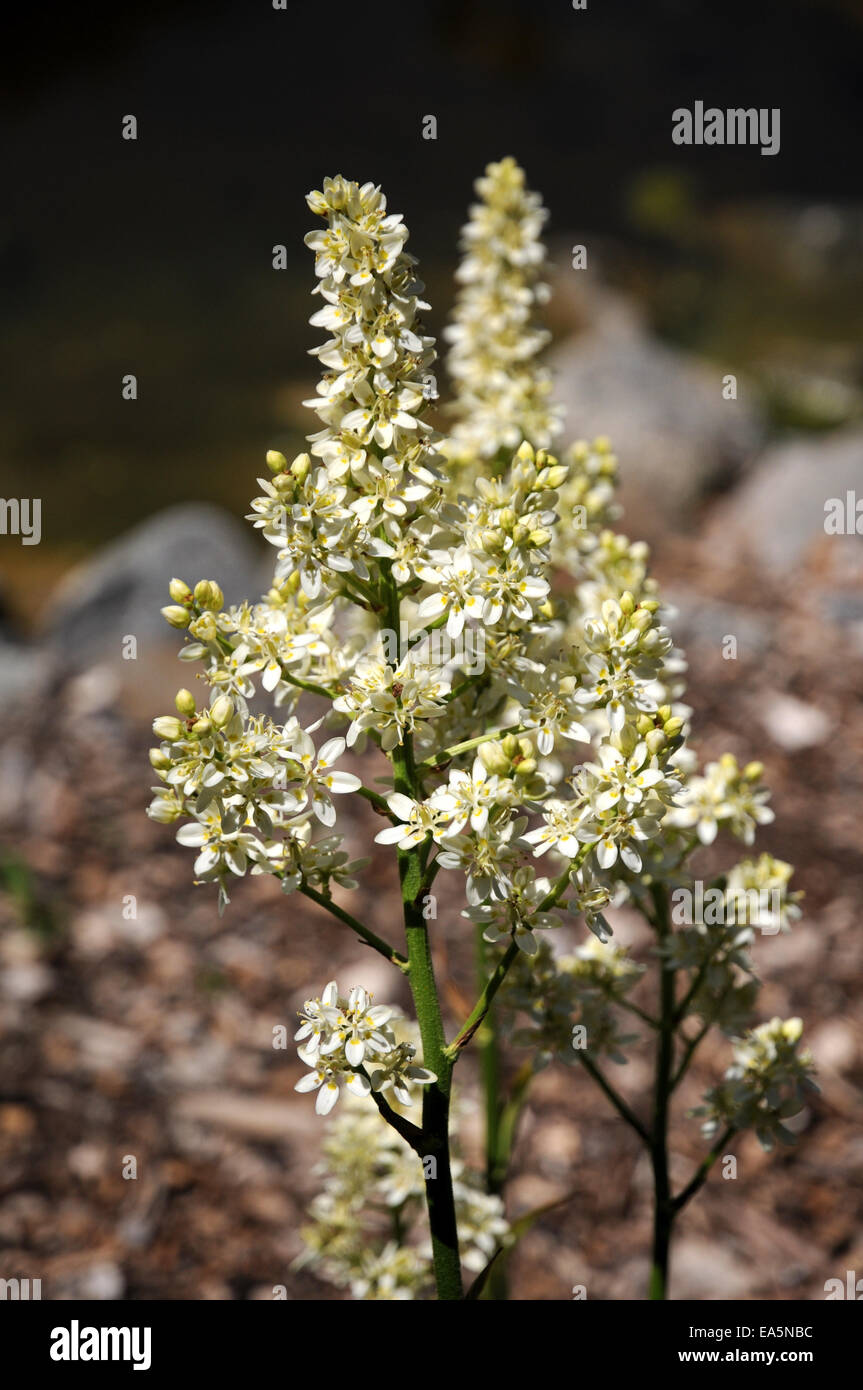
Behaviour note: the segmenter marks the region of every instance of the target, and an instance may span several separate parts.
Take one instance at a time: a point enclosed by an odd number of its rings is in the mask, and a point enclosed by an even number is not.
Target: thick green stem
[[[423,913],[425,855],[421,846],[397,852],[409,966],[408,977],[421,1036],[424,1065],[435,1073],[437,1081],[423,1088],[423,1159],[433,1158],[426,1181],[426,1193],[437,1294],[440,1300],[460,1300],[463,1296],[449,1146],[449,1118],[453,1061],[447,1051],[426,920]],[[395,790],[416,798],[417,786],[411,736],[406,733],[403,743],[391,751]],[[397,588],[389,575],[383,581],[385,605],[384,621],[394,633],[399,631],[399,602]]]
[[[674,1062],[675,1000],[675,972],[660,953],[660,1021],[657,1050],[654,1112],[650,1146],[654,1180],[654,1227],[649,1296],[653,1300],[664,1300],[667,1296],[671,1236],[675,1210],[671,1195],[668,1156],[668,1121]],[[655,925],[661,954],[670,933],[667,893],[663,886],[656,884],[651,889],[655,910]]]
[[[485,1110],[485,1140],[486,1184],[488,1193],[500,1193],[504,1175],[499,1171],[499,1148],[501,1108],[501,1074],[499,1042],[493,1013],[489,1011],[478,1028],[476,1034]],[[476,927],[476,957],[478,986],[481,992],[488,975],[487,950],[483,935],[483,925],[479,922]]]

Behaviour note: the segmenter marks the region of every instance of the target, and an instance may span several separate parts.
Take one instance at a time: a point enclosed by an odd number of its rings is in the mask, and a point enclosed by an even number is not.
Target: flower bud
[[[668,739],[673,739],[680,733],[684,725],[684,720],[678,716],[674,716],[664,722],[664,733]]]
[[[634,598],[631,592],[627,590],[620,595],[619,604],[624,614],[629,615],[633,614],[636,606]]]
[[[537,528],[529,532],[528,540],[533,547],[539,547],[547,545],[551,538],[551,532],[546,528]]]
[[[234,714],[234,706],[229,696],[221,695],[215,701],[211,707],[209,714],[213,725],[218,729],[222,729],[228,725]]]
[[[268,467],[272,473],[277,474],[283,471],[288,467],[288,463],[284,454],[276,450],[269,450],[266,455],[266,462]]]
[[[197,604],[204,609],[215,610],[221,609],[224,601],[223,593],[219,585],[214,581],[202,580],[195,585],[194,597]]]
[[[188,690],[184,688],[177,692],[175,699],[175,706],[179,714],[186,716],[190,716],[195,713],[196,705],[194,695]]]
[[[636,727],[639,734],[643,737],[655,729],[654,719],[649,715],[645,713],[640,713],[636,722]]]
[[[514,772],[515,776],[521,778],[530,776],[537,770],[537,762],[536,757],[524,757],[517,761],[514,767]]]
[[[509,762],[514,757],[519,750],[519,741],[516,735],[507,733],[501,741],[500,745],[506,756]]]
[[[530,443],[525,439],[518,449],[515,456],[516,460],[522,462],[533,463],[535,458],[534,450]]]
[[[665,704],[658,708],[657,713],[658,720],[663,724],[672,717],[672,706]]]
[[[204,714],[199,717],[194,723],[191,731],[198,736],[203,736],[209,733],[212,727],[210,718]]]
[[[551,490],[556,490],[562,486],[566,479],[569,471],[566,465],[557,464],[548,468],[547,473],[546,484]]]
[[[517,522],[517,516],[513,509],[509,508],[502,508],[498,515],[498,526],[508,533],[512,531]]]
[[[302,453],[295,458],[290,467],[290,472],[298,481],[303,482],[307,478],[312,466],[311,457],[306,453]]]
[[[631,723],[625,723],[619,731],[614,736],[613,741],[621,752],[627,757],[631,756],[634,751],[638,738],[636,730]]]
[[[181,737],[184,732],[184,727],[180,720],[174,716],[163,716],[155,719],[152,726],[154,734],[167,741],[175,741]]]
[[[170,757],[159,748],[151,748],[149,751],[149,760],[153,768],[157,771],[163,771],[169,769],[172,765],[172,761]]]
[[[667,745],[667,737],[664,731],[655,727],[647,733],[645,737],[645,742],[651,755],[656,755]]]
[[[764,774],[764,766],[762,762],[758,761],[752,761],[745,766],[743,770],[743,774],[744,779],[750,782],[758,782]]]
[[[190,623],[191,615],[188,610],[178,605],[169,605],[160,610],[162,615],[173,628],[180,629],[184,629],[188,627]]]
[[[639,606],[648,613],[655,614],[658,610],[660,606],[658,601],[654,600],[643,600]]]
[[[185,603],[191,600],[192,596],[192,592],[188,585],[183,581],[177,578],[173,578],[170,582],[169,587],[169,594],[175,603]]]
[[[480,745],[477,751],[482,764],[490,773],[505,777],[511,773],[511,758],[506,755],[500,743],[490,741]]]
[[[482,544],[486,553],[492,554],[502,550],[505,542],[505,533],[501,528],[484,530],[481,534]]]

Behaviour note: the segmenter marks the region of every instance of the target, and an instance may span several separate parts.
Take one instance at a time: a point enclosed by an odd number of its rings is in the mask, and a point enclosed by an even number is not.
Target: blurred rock
[[[742,659],[763,654],[769,645],[774,624],[769,615],[736,604],[721,602],[701,595],[692,590],[679,589],[672,586],[663,591],[663,596],[674,611],[666,619],[674,640],[685,648],[710,648],[719,652],[727,636],[735,636],[738,645],[737,654]]]
[[[603,289],[590,313],[591,325],[587,331],[561,345],[549,358],[556,377],[555,395],[567,408],[567,438],[608,435],[621,459],[622,499],[678,520],[691,515],[697,503],[709,493],[728,486],[750,463],[765,434],[761,413],[738,381],[738,400],[723,400],[723,378],[728,368],[694,358],[651,337],[629,305]]]
[[[32,703],[49,682],[53,664],[49,654],[37,647],[7,640],[0,633],[0,712],[11,711],[22,703]]]
[[[863,498],[863,430],[854,427],[825,437],[803,437],[767,449],[755,472],[716,507],[706,531],[705,544],[727,563],[754,562],[766,572],[779,576],[789,575],[817,548],[821,554],[837,551],[835,564],[855,569],[861,538],[857,535],[827,535],[825,531],[825,504],[831,499],[843,499],[856,489]]]
[[[858,1059],[858,1048],[853,1028],[846,1022],[838,1019],[825,1022],[816,1030],[810,1040],[810,1045],[819,1067],[826,1068],[842,1073],[852,1071]]]
[[[102,550],[95,558],[75,568],[62,581],[50,606],[50,621],[46,635],[49,646],[68,668],[83,669],[107,656],[120,656],[124,636],[137,638],[139,661],[147,643],[163,644],[171,635],[159,611],[170,601],[166,587],[174,575],[192,584],[203,577],[217,579],[228,602],[257,597],[266,583],[266,559],[253,541],[251,529],[218,507],[207,504],[187,504],[170,508],[149,518]]]
[[[752,1285],[746,1264],[727,1248],[714,1241],[709,1241],[695,1237],[678,1238],[674,1248],[674,1272],[673,1297],[677,1299],[714,1300],[741,1299],[748,1293]]]
[[[758,706],[760,722],[770,738],[779,746],[791,752],[819,745],[826,740],[831,730],[831,721],[823,711],[792,696],[780,693],[770,693],[760,700]]]

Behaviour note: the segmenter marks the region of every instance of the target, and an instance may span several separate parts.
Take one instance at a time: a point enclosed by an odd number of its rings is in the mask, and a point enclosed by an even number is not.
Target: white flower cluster
[[[228,695],[217,695],[210,706],[198,711],[192,692],[182,689],[175,698],[177,714],[158,717],[152,725],[162,744],[150,752],[151,764],[162,781],[147,812],[152,819],[168,824],[188,814],[193,818],[176,832],[179,843],[197,849],[194,871],[200,882],[218,881],[223,902],[227,902],[226,876],[242,877],[251,865],[251,873],[274,873],[281,878],[284,892],[291,892],[303,883],[355,887],[354,873],[363,866],[361,861],[351,864],[339,849],[340,837],[327,836],[312,842],[312,823],[331,828],[337,818],[333,796],[354,791],[361,785],[359,777],[334,766],[346,748],[344,738],[330,738],[318,749],[295,717],[280,727],[261,715],[245,720]]]
[[[401,1137],[374,1112],[351,1098],[329,1125],[323,1144],[324,1158],[316,1171],[323,1188],[309,1206],[310,1221],[301,1232],[306,1249],[296,1262],[363,1301],[404,1301],[427,1297],[432,1282],[429,1244],[418,1224],[426,1183],[422,1162]],[[478,1274],[498,1248],[509,1244],[510,1232],[500,1197],[483,1192],[478,1176],[458,1158],[453,1163],[454,1192],[463,1264],[470,1271]],[[462,1111],[456,1101],[456,1129]]]
[[[734,1062],[726,1073],[724,1082],[705,1095],[705,1104],[693,1113],[707,1116],[702,1127],[706,1137],[713,1138],[723,1126],[738,1130],[752,1127],[765,1150],[773,1148],[776,1141],[786,1144],[794,1143],[794,1135],[783,1126],[782,1120],[796,1115],[818,1088],[812,1080],[813,1060],[809,1050],[799,1048],[803,1025],[799,1018],[784,1020],[777,1017],[746,1033],[734,1046]]]
[[[644,967],[631,959],[627,951],[610,942],[591,938],[572,954],[556,957],[547,942],[541,942],[532,960],[513,968],[503,986],[504,1014],[514,1045],[530,1048],[537,1068],[555,1059],[571,1066],[577,1063],[582,1049],[595,1062],[605,1056],[619,1064],[626,1063],[625,1047],[634,1040],[634,1034],[621,1032],[616,1008],[643,975]],[[515,1023],[519,1014],[527,1021]]]
[[[307,198],[323,225],[309,235],[322,307],[310,321],[330,336],[314,350],[323,371],[310,406],[321,425],[293,461],[273,450],[250,519],[277,551],[272,587],[260,601],[226,607],[218,583],[171,581],[166,620],[187,636],[181,659],[202,665],[208,700],[179,691],[175,713],[156,720],[154,819],[182,823],[177,839],[196,849],[195,874],[218,884],[222,905],[230,876],[271,872],[284,888],[328,900],[332,885],[351,888],[361,864],[349,864],[336,814],[339,794],[363,795],[389,823],[375,838],[407,858],[426,887],[440,869],[464,882],[463,913],[490,946],[519,959],[499,996],[528,1019],[516,1036],[543,1058],[577,1060],[572,1024],[586,1031],[588,1056],[622,1061],[632,1036],[621,1028],[621,1013],[645,1014],[626,997],[642,970],[611,942],[606,909],[629,901],[658,925],[651,902],[688,878],[687,857],[725,831],[747,844],[773,818],[759,765],[724,756],[700,770],[687,743],[691,710],[683,703],[685,662],[672,641],[646,546],[615,531],[617,461],[606,439],[575,443],[559,459],[548,451],[559,429],[539,355],[543,209],[514,160],[488,166],[468,225],[449,363],[457,392],[452,432],[442,440],[423,417],[435,394],[433,340],[422,330],[423,294],[402,217],[388,212],[381,189],[334,177]],[[748,1023],[756,989],[746,953],[755,930],[788,925],[798,914],[787,865],[764,855],[736,866],[723,882],[726,902],[741,906],[732,926],[695,923],[664,934],[661,961],[683,976],[685,1009],[738,1034]],[[394,1015],[358,989],[341,999],[334,982],[305,1007],[299,1039],[320,1114],[331,1109],[341,1091],[409,1104],[412,1086],[436,1082],[390,1025]],[[777,1061],[747,1065],[716,1092],[729,1114],[753,1114],[766,1134],[772,1096],[783,1109],[786,1044],[775,1039]],[[350,1285],[364,1297],[409,1297],[418,1277],[412,1254],[385,1241],[351,1268]],[[581,918],[595,939],[558,960],[542,932]],[[375,792],[337,763],[367,750],[388,759]],[[767,918],[746,906],[749,889],[778,892],[778,906]],[[250,712],[249,702],[263,690],[283,713],[284,723]],[[326,703],[318,718],[299,717],[306,696]],[[339,1197],[330,1223],[346,1236],[347,1210]],[[480,1210],[476,1229],[498,1218]]]
[[[342,1084],[354,1095],[360,1096],[391,1091],[399,1105],[412,1105],[411,1085],[428,1085],[436,1080],[435,1073],[413,1062],[417,1051],[411,1042],[398,1042],[389,1024],[396,1012],[392,1006],[372,1006],[369,994],[361,987],[353,987],[346,998],[339,996],[337,982],[329,981],[320,997],[305,1002],[295,1040],[299,1042],[298,1056],[312,1070],[294,1088],[301,1093],[317,1090],[316,1112],[326,1116],[338,1100]]]
[[[419,508],[432,508],[441,485],[432,432],[421,416],[433,394],[433,340],[424,334],[417,314],[428,306],[420,299],[423,287],[414,274],[415,260],[404,249],[409,233],[399,215],[387,213],[383,192],[371,184],[360,186],[339,177],[325,180],[322,191],[309,194],[309,208],[325,220],[326,226],[307,235],[306,242],[315,252],[316,290],[325,303],[310,322],[333,335],[313,351],[325,369],[313,398],[305,403],[317,413],[324,427],[310,438],[310,454],[301,454],[291,465],[277,452],[268,456],[274,482],[260,481],[265,493],[253,503],[252,521],[278,549],[277,580],[297,571],[304,593],[313,600],[343,592],[352,582],[369,580],[369,564],[397,557],[405,524],[415,518]]]
[[[526,438],[538,448],[549,448],[560,430],[559,411],[550,404],[551,375],[534,361],[550,336],[537,322],[536,309],[547,300],[548,290],[541,280],[546,255],[540,234],[548,215],[538,194],[526,190],[524,172],[511,157],[489,165],[474,186],[479,200],[470,210],[470,219],[462,231],[463,258],[456,275],[460,286],[452,322],[443,334],[451,345],[446,364],[456,392],[451,411],[454,418],[445,449],[456,471],[468,460],[486,460],[516,448]]]

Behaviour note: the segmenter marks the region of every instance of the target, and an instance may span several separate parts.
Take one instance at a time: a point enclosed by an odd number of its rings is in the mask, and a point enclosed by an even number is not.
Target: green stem
[[[503,1176],[499,1170],[499,1150],[501,1111],[501,1065],[499,1041],[493,1014],[488,1010],[476,1033],[485,1110],[485,1137],[486,1185],[488,1193],[500,1193]],[[476,925],[476,959],[478,983],[480,990],[488,975],[487,948],[484,940],[482,922]]]
[[[729,1126],[711,1150],[700,1163],[692,1179],[673,1201],[673,1209],[676,1214],[702,1187],[715,1161],[722,1153],[737,1131],[733,1126]]]
[[[447,763],[459,754],[470,751],[484,743],[496,741],[505,737],[510,734],[517,736],[526,732],[519,725],[491,731],[453,745],[439,753],[431,756],[422,761],[419,765],[420,769],[434,769]]]
[[[394,824],[398,824],[398,818],[390,811],[385,797],[371,789],[363,785],[356,789],[356,794],[367,800],[380,814],[384,816]]]
[[[332,900],[308,884],[303,884],[299,891],[311,900],[317,903],[350,928],[364,941],[384,956],[406,974],[410,970],[409,961],[385,941]]]
[[[473,1009],[452,1043],[445,1049],[451,1062],[455,1061],[464,1047],[468,1044],[485,1018],[492,1001],[508,971],[518,955],[519,949],[513,939],[485,984]]]
[[[409,966],[409,981],[422,1041],[424,1065],[435,1073],[437,1081],[423,1088],[422,1120],[424,1156],[435,1158],[426,1182],[426,1195],[438,1300],[462,1300],[463,1294],[449,1148],[449,1121],[453,1060],[448,1056],[426,921],[422,912],[424,865],[422,847],[397,852]],[[416,798],[417,790],[412,741],[406,734],[404,743],[391,750],[395,790]],[[384,574],[382,586],[384,602],[383,622],[394,632],[399,632],[399,601],[397,588],[390,574]]]
[[[654,1224],[649,1296],[651,1300],[664,1300],[667,1296],[671,1236],[675,1211],[671,1196],[668,1155],[668,1121],[674,1059],[675,999],[675,972],[661,956],[660,967],[660,1023],[657,1047],[654,1112],[650,1143],[654,1183]],[[655,884],[650,888],[655,910],[654,918],[660,950],[665,946],[670,935],[667,892],[661,884]]]
[[[330,701],[334,700],[339,692],[331,690],[324,686],[293,676],[282,667],[282,679],[302,690],[323,697]]]
[[[646,1145],[650,1146],[650,1135],[648,1131],[629,1106],[609,1082],[598,1066],[582,1050],[576,1049],[576,1055],[580,1063],[591,1076],[623,1119],[630,1125]]]

